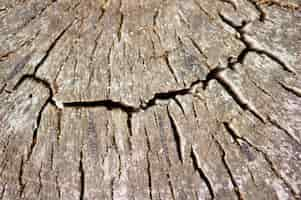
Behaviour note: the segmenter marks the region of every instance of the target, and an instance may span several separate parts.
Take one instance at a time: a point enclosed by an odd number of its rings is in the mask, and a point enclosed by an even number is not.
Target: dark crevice
[[[111,188],[110,195],[111,193],[111,200],[114,200],[114,188],[115,178],[113,177],[110,182],[110,187],[108,188]]]
[[[50,104],[50,99],[48,99],[42,106],[38,114],[34,130],[33,129],[32,143],[31,143],[29,151],[27,155],[27,160],[26,160],[27,162],[30,158],[34,150],[35,146],[37,143],[38,131],[39,131],[42,115],[45,109],[48,104],[49,102]]]
[[[184,116],[186,115],[185,112],[184,108],[181,103],[178,99],[179,98],[175,97],[173,99],[180,109]]]
[[[154,27],[157,26],[157,21],[159,14],[159,10],[155,10],[155,12],[153,16],[153,20],[151,21],[153,21],[153,25]]]
[[[176,145],[176,147],[179,159],[183,164],[184,160],[184,155],[183,155],[184,153],[182,149],[183,144],[182,144],[183,142],[181,137],[181,133],[180,133],[175,121],[175,120],[172,116],[169,110],[169,108],[166,109],[168,109],[167,112],[170,122],[175,141]]]
[[[150,157],[151,147],[150,140],[146,127],[144,127],[144,131],[146,140],[147,148],[146,158],[147,164],[147,170],[148,182],[149,192],[150,200],[153,200],[152,191],[152,183],[151,168],[151,164]]]
[[[2,187],[3,187],[1,192],[0,195],[0,199],[2,200],[4,197],[5,192],[6,188],[6,184],[7,186],[6,182]]]
[[[230,124],[227,122],[223,122],[223,124],[226,130],[230,135],[231,137],[238,146],[240,146],[239,138],[235,132],[232,128]]]
[[[227,70],[227,68],[218,68],[218,67],[214,69],[207,75],[205,82],[204,80],[204,88],[205,90],[208,85],[209,81],[213,79],[217,81],[228,93],[233,99],[240,107],[241,109],[245,111],[246,110],[250,111],[252,114],[262,122],[265,123],[265,120],[261,114],[257,112],[255,108],[248,102],[248,100],[243,97],[242,94],[239,94],[234,85],[228,80],[224,77],[222,73],[226,71],[224,70]]]
[[[194,82],[190,85],[190,87],[178,90],[171,91],[160,93],[156,93],[153,97],[153,98],[149,100],[146,104],[142,105],[141,108],[142,110],[146,110],[151,107],[156,105],[156,101],[159,100],[168,100],[173,99],[177,96],[183,96],[191,93],[191,91],[193,88],[195,86],[201,83],[202,81],[200,80],[198,80]]]
[[[219,150],[221,154],[221,159],[224,166],[229,176],[234,189],[234,191],[236,195],[238,200],[242,200],[244,199],[239,189],[239,187],[236,181],[228,164],[226,160],[226,153],[221,144],[214,138],[215,143],[216,143]]]
[[[287,91],[293,94],[298,97],[301,97],[301,89],[290,86],[287,85],[279,81],[279,84]]]
[[[152,191],[152,181],[151,166],[150,162],[149,158],[150,160],[149,156],[149,152],[147,155],[147,168],[148,182],[149,192],[150,200],[153,200]]]
[[[200,166],[200,164],[198,160],[198,158],[195,151],[194,150],[192,146],[191,151],[190,157],[191,157],[194,170],[197,171],[200,177],[205,183],[207,187],[210,194],[212,200],[215,199],[215,195],[214,192],[213,187],[209,179],[206,175],[203,170]]]
[[[67,27],[63,29],[60,33],[51,44],[47,50],[45,54],[40,61],[35,67],[34,70],[33,75],[35,75],[39,69],[45,62],[49,56],[51,52],[57,44],[58,42],[69,29],[73,24],[73,23],[75,20],[71,22]]]
[[[79,165],[80,181],[80,191],[79,200],[84,200],[85,190],[85,173],[83,165],[83,153],[81,149],[80,156]]]
[[[18,180],[20,187],[19,194],[19,196],[21,199],[26,185],[23,180],[24,168],[24,161],[23,156],[21,156],[21,160],[19,169]]]
[[[58,175],[56,175],[55,179],[56,189],[59,199],[61,199],[61,190],[58,179]]]
[[[266,14],[261,7],[256,1],[257,0],[248,0],[255,8],[258,12],[259,14],[259,20],[260,22],[264,22],[266,18]]]
[[[234,65],[238,64],[243,64],[244,61],[249,52],[253,52],[259,54],[265,55],[266,56],[277,63],[278,64],[286,71],[293,74],[296,74],[296,71],[292,68],[291,67],[286,65],[282,60],[271,52],[268,51],[258,47],[248,40],[245,33],[244,28],[248,23],[249,22],[243,21],[242,25],[237,25],[221,13],[219,13],[219,15],[222,21],[226,24],[234,29],[239,35],[237,39],[239,39],[245,46],[245,50],[244,48],[234,61],[228,63],[228,67],[232,69],[233,69]]]
[[[118,155],[118,163],[119,161],[118,168],[118,180],[121,180],[122,170],[122,162],[120,152]]]
[[[49,96],[52,98],[53,96],[53,91],[50,83],[44,79],[41,78],[34,75],[28,74],[26,74],[21,77],[21,78],[16,84],[13,88],[14,91],[18,89],[26,80],[30,80],[37,83],[42,85],[46,88],[47,88],[49,92]],[[54,101],[53,103],[55,104]],[[54,100],[50,100],[52,101]]]
[[[108,109],[109,110],[113,110],[118,109],[123,111],[127,113],[134,113],[139,112],[140,109],[139,108],[128,105],[121,102],[110,100],[101,100],[99,101],[91,101],[73,102],[67,102],[63,103],[63,106],[66,107],[90,108],[97,107],[104,107]]]
[[[173,76],[177,84],[179,84],[179,80],[174,69],[173,68],[171,64],[167,54],[164,54],[162,58],[164,59],[165,63],[167,66],[169,70]]]
[[[167,173],[166,176],[167,176],[168,186],[169,186],[172,197],[172,200],[176,200],[175,196],[175,192],[173,187],[171,178],[169,173]]]
[[[7,86],[6,82],[5,85],[4,83],[0,90],[0,96],[4,90],[5,92],[5,87]]]
[[[54,170],[54,164],[53,166],[54,162],[54,145],[52,142],[51,146],[50,157],[50,167],[51,165],[50,169],[53,170]]]
[[[36,121],[35,127],[33,131],[32,142],[30,146],[29,153],[28,151],[27,162],[30,158],[32,153],[37,142],[38,130],[39,129],[42,116],[43,113],[47,105],[50,104],[56,107],[58,107],[57,106],[53,99],[53,92],[50,83],[49,83],[45,80],[40,78],[33,75],[26,75],[28,74],[22,76],[22,77],[14,87],[13,90],[17,90],[26,80],[30,80],[42,85],[46,88],[48,89],[49,95],[49,96],[45,102],[42,106],[38,114]]]
[[[59,143],[62,132],[62,120],[61,122],[62,118],[62,110],[57,108],[56,107],[57,111],[57,143]]]
[[[120,20],[117,34],[118,40],[118,42],[120,42],[122,37],[122,30],[124,23],[124,15],[121,11],[120,14]]]
[[[127,124],[129,135],[128,139],[128,143],[130,151],[132,150],[132,144],[131,139],[133,135],[132,122],[132,117],[133,113],[131,113],[127,112]]]
[[[190,87],[182,89],[171,91],[159,93],[156,93],[151,99],[137,107],[126,104],[122,102],[106,99],[108,100],[90,101],[83,101],[65,102],[64,101],[63,106],[67,108],[69,107],[86,108],[100,107],[104,107],[108,109],[109,110],[116,110],[114,109],[121,110],[129,114],[132,114],[147,110],[148,109],[156,105],[157,100],[168,100],[173,99],[177,96],[183,96],[191,93],[191,89],[196,85],[201,83],[203,81],[197,80],[190,85]]]
[[[150,155],[151,151],[151,147],[150,140],[147,129],[145,128],[147,127],[144,127],[144,131],[146,140],[147,148],[146,158],[147,164],[147,170],[148,182],[149,192],[150,200],[153,200],[152,191],[152,183],[151,166]]]

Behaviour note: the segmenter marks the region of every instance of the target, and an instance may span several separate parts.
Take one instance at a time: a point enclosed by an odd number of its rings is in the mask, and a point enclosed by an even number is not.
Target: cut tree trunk
[[[28,0],[0,0],[0,200],[31,199],[60,199],[65,200],[84,199],[141,200],[228,199],[248,200],[301,199],[301,19],[300,0],[281,1],[231,0]]]

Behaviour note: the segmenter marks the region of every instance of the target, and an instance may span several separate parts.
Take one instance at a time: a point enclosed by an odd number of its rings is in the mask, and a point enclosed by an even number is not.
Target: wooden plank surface
[[[274,0],[261,1],[257,0],[149,0],[145,1],[115,0],[43,1],[39,0],[17,1],[0,0],[0,200],[21,199],[112,199],[116,200],[137,199],[172,199],[232,199],[280,199],[301,199],[301,36],[301,13],[299,0],[280,1]]]

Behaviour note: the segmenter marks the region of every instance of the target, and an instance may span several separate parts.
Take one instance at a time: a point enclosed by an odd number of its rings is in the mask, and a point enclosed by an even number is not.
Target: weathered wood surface
[[[135,199],[218,199],[260,200],[265,199],[301,199],[301,20],[300,1],[212,0],[64,0],[0,0],[0,200],[27,199],[112,199],[116,200]]]

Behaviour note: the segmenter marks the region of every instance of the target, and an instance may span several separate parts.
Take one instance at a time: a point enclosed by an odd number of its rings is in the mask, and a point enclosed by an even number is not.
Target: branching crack
[[[45,80],[35,76],[36,75],[31,75],[25,74],[27,75],[23,75],[23,76],[14,87],[13,90],[17,90],[22,84],[24,82],[27,80],[30,80],[42,85],[46,88],[47,88],[49,92],[49,96],[42,106],[38,114],[36,121],[35,127],[33,133],[32,141],[27,157],[27,161],[29,160],[33,152],[35,146],[37,142],[38,131],[39,129],[42,116],[43,113],[46,107],[49,103],[59,109],[60,105],[59,107],[56,102],[53,99],[53,91],[51,87],[50,83]]]
[[[177,96],[183,96],[192,93],[192,91],[196,85],[200,84],[202,82],[201,80],[197,80],[190,85],[190,87],[182,89],[171,91],[159,93],[156,93],[151,99],[137,107],[125,104],[125,103],[108,99],[107,100],[91,101],[83,101],[65,102],[63,103],[63,107],[80,107],[84,108],[95,107],[104,107],[110,110],[118,109],[123,111],[129,114],[132,114],[147,110],[148,109],[156,105],[157,100],[168,100],[173,99]]]
[[[255,8],[258,12],[259,14],[259,21],[264,22],[266,18],[266,14],[261,7],[258,2],[255,1],[257,0],[248,0]]]
[[[241,25],[237,25],[221,13],[219,13],[219,15],[222,21],[227,25],[233,28],[239,35],[237,39],[238,39],[245,45],[245,49],[243,49],[236,59],[235,61],[229,62],[229,63],[228,67],[232,69],[234,65],[238,63],[243,64],[244,60],[248,53],[253,52],[267,56],[269,58],[274,61],[281,66],[284,70],[293,74],[296,74],[296,71],[291,67],[286,64],[278,57],[271,52],[268,51],[260,47],[253,42],[252,41],[246,34],[244,30],[244,28],[248,23],[244,21]]]
[[[204,86],[205,90],[210,80],[214,79],[220,83],[221,85],[235,101],[241,108],[243,110],[247,110],[249,111],[257,118],[262,122],[265,123],[265,119],[264,118],[254,106],[254,105],[247,100],[239,90],[239,89],[235,87],[231,81],[226,78],[225,74],[226,70],[229,70],[226,68],[220,68],[218,67],[214,69],[207,75]]]

